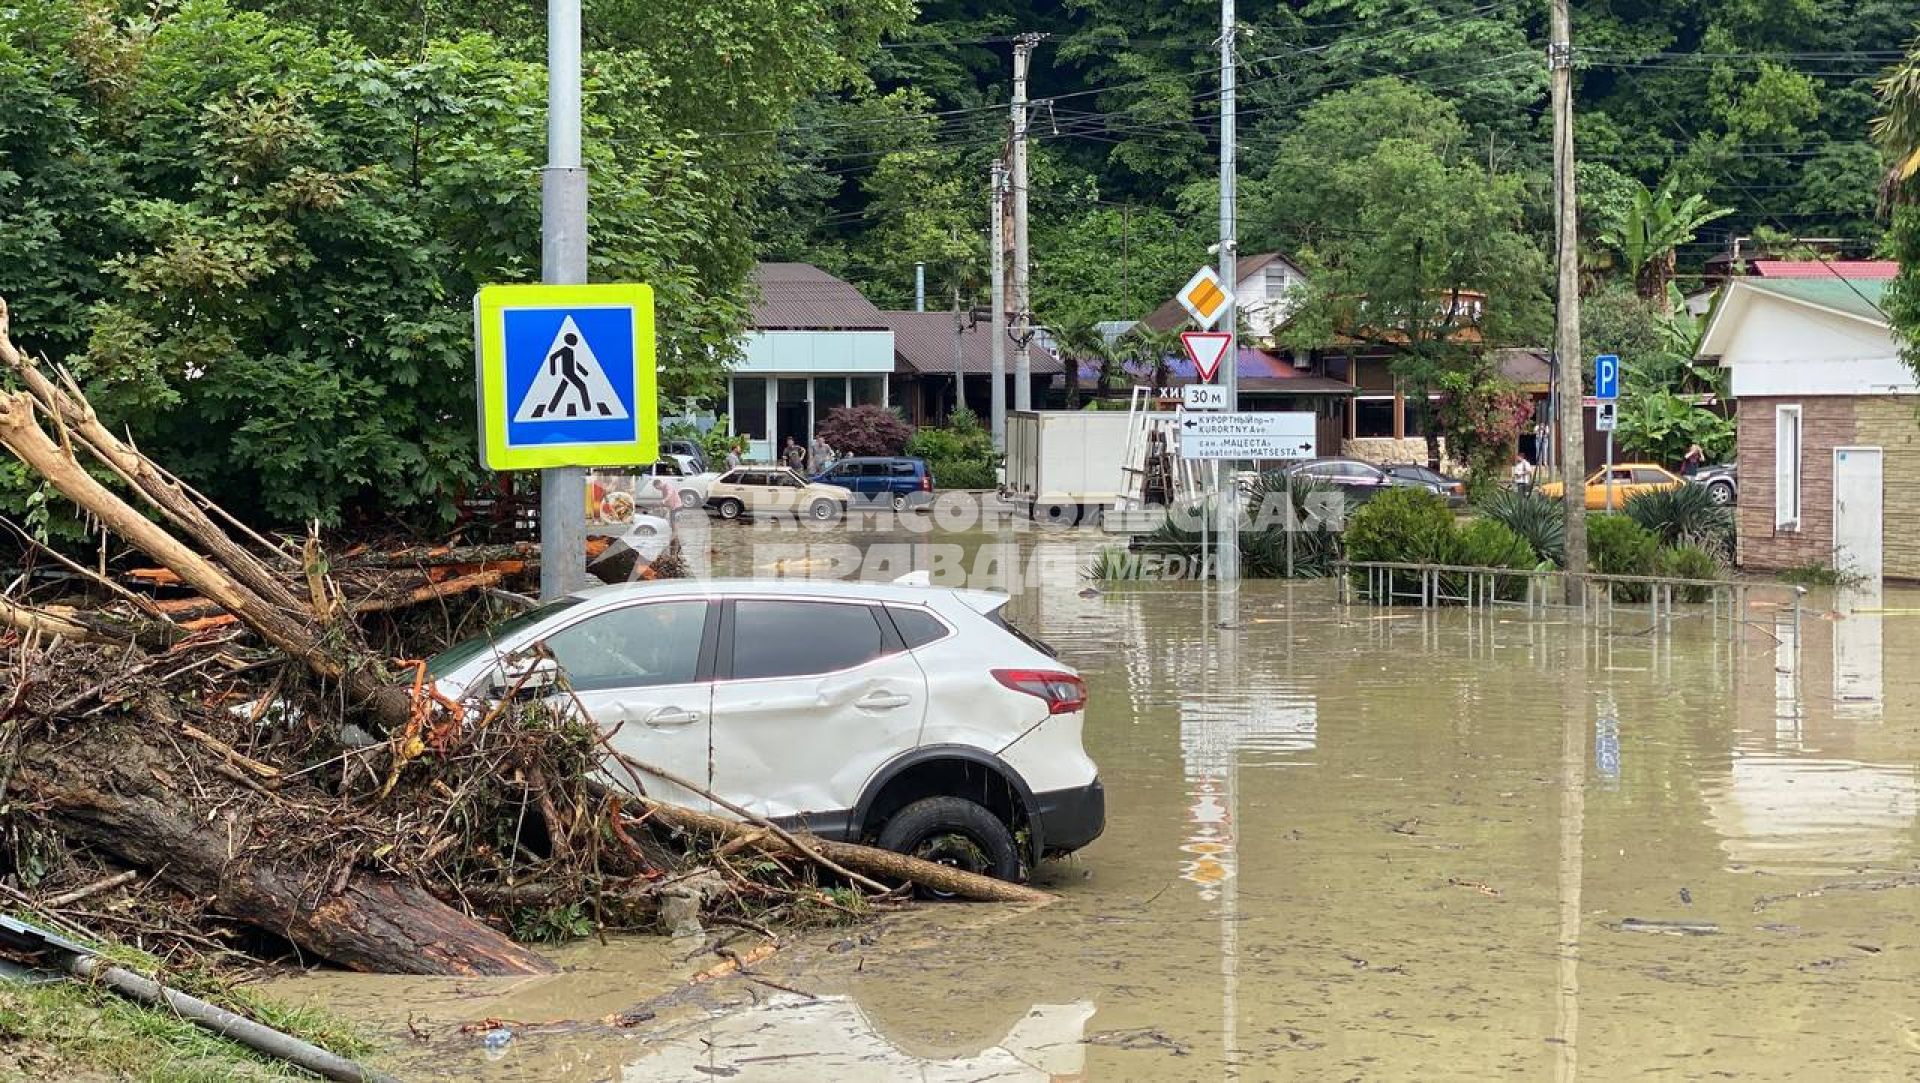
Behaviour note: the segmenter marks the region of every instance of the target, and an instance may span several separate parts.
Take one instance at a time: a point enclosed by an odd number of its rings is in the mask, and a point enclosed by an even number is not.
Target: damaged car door
[[[927,681],[912,653],[905,650],[892,623],[872,605],[860,601],[741,597],[727,603],[721,624],[720,651],[713,700],[713,747],[715,792],[757,814],[776,819],[800,819],[809,829],[833,837],[846,829],[865,783],[883,762],[917,745],[927,706]]]
[[[719,605],[703,599],[675,599],[635,603],[596,613],[548,635],[545,640],[579,700],[616,751],[711,789],[708,748],[713,686],[713,661]],[[644,773],[639,779],[649,795],[692,809],[710,812],[712,804],[701,795]],[[617,765],[608,766],[608,782],[632,790],[634,781]]]

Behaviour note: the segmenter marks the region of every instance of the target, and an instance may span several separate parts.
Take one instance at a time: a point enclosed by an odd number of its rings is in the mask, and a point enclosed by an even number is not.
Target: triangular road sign
[[[1225,332],[1184,332],[1181,336],[1182,345],[1193,362],[1201,381],[1212,382],[1232,340],[1232,335]]]
[[[516,410],[513,419],[516,423],[578,419],[626,419],[629,415],[626,407],[612,386],[572,316],[566,316],[548,349],[540,370]]]

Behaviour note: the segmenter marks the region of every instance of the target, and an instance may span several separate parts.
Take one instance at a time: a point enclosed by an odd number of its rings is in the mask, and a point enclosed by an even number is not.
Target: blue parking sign
[[[475,298],[482,464],[493,470],[511,470],[566,466],[638,465],[657,459],[658,432],[652,293],[645,285],[566,285],[562,286],[487,286]]]
[[[1595,396],[1601,399],[1617,399],[1619,394],[1620,360],[1616,354],[1597,355],[1595,369]]]

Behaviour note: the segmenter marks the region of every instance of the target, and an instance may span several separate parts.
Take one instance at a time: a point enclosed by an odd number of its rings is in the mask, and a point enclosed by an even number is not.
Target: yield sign
[[[1211,383],[1232,340],[1232,335],[1224,332],[1184,332],[1181,336],[1182,344],[1196,368],[1197,374],[1202,381]]]

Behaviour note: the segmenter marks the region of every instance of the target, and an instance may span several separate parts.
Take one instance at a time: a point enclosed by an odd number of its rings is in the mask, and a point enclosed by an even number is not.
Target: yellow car
[[[1644,492],[1677,488],[1685,484],[1684,479],[1655,464],[1627,463],[1612,466],[1612,510],[1620,509],[1634,496]],[[1585,505],[1590,510],[1608,509],[1608,470],[1604,468],[1595,472],[1586,480]],[[1538,491],[1549,498],[1560,499],[1564,494],[1564,485],[1558,481],[1539,485]]]

